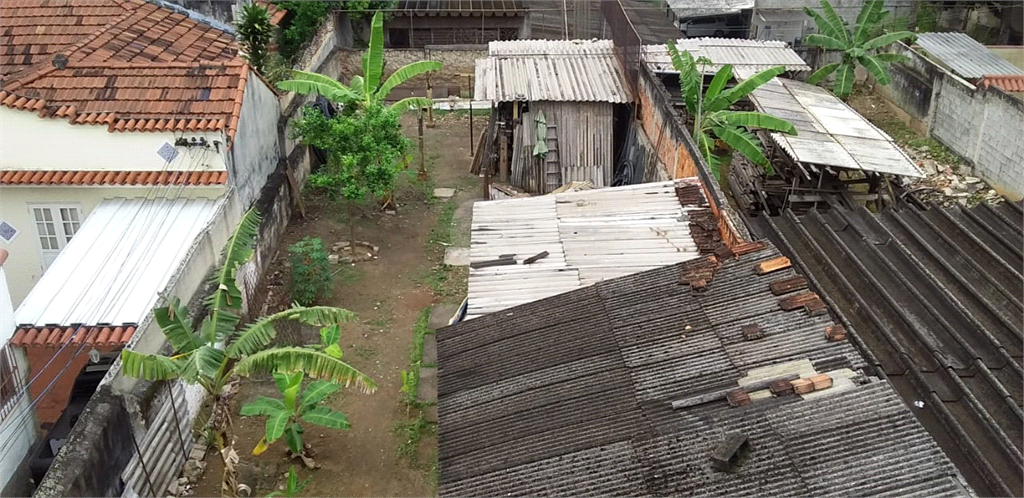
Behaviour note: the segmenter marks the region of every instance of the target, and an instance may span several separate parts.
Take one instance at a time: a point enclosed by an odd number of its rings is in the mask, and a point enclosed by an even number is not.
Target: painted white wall
[[[0,481],[0,492],[5,496],[12,496],[27,482],[27,477],[20,465],[35,442],[36,438],[34,413],[30,411],[29,396],[23,395],[10,402],[15,405],[0,422]],[[0,268],[0,345],[6,345],[15,331],[14,309],[9,295],[5,269],[10,266],[9,259],[5,266]],[[29,374],[27,361],[21,348],[14,348],[15,363],[21,372],[20,378],[25,380]]]
[[[0,170],[27,170],[148,171],[161,170],[224,171],[226,152],[223,133],[219,132],[194,133],[190,132],[110,132],[105,125],[72,125],[67,119],[41,118],[33,112],[0,107],[0,134],[3,138],[3,145],[0,151]],[[203,155],[198,148],[176,147],[179,153],[169,166],[157,152],[166,142],[173,146],[176,138],[190,139],[203,137],[211,144],[215,139],[221,143],[219,154],[213,146]]]
[[[4,269],[8,270],[11,299],[16,309],[42,275],[42,252],[35,223],[30,210],[32,204],[57,204],[79,207],[82,222],[97,204],[105,199],[121,197],[128,198],[144,197],[189,198],[218,198],[228,190],[228,186],[192,187],[170,186],[104,187],[13,186],[0,186],[0,219],[14,226],[20,232],[10,244],[0,238],[0,248],[6,248],[10,253]],[[7,141],[6,136],[3,141],[5,150]]]

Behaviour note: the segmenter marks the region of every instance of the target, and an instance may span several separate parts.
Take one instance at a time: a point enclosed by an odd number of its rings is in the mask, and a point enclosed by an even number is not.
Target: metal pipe
[[[469,131],[470,153],[471,158],[474,154],[474,144],[473,121],[473,101],[470,97],[469,104]]]

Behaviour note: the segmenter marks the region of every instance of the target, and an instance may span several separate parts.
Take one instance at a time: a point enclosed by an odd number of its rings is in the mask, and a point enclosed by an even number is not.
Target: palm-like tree
[[[785,71],[784,67],[780,66],[762,71],[726,90],[726,84],[733,78],[732,65],[725,65],[719,69],[706,90],[703,90],[703,71],[697,66],[711,64],[710,60],[703,58],[695,60],[689,52],[680,52],[671,40],[667,45],[673,65],[680,73],[680,87],[688,112],[694,119],[693,136],[701,153],[716,177],[720,179],[722,165],[725,158],[714,153],[716,138],[768,172],[772,171],[770,161],[765,157],[758,139],[750,130],[760,129],[796,135],[796,131],[792,124],[783,119],[760,112],[731,110],[731,106],[761,85]]]
[[[383,31],[383,15],[378,11],[372,18],[370,43],[368,48],[362,57],[363,74],[354,76],[348,86],[328,76],[316,73],[301,71],[292,71],[293,79],[279,82],[278,88],[303,94],[317,93],[334,102],[345,105],[356,105],[359,109],[364,109],[374,104],[383,102],[395,87],[418,75],[441,69],[442,63],[435,61],[417,61],[398,69],[381,83],[384,66]],[[403,112],[432,105],[431,99],[422,97],[409,97],[392,104],[390,108]]]
[[[856,25],[852,31],[846,25],[827,0],[821,0],[821,14],[805,6],[804,10],[817,24],[819,33],[808,35],[805,40],[806,44],[829,50],[843,51],[842,61],[825,65],[810,76],[806,82],[816,84],[832,73],[836,74],[832,92],[838,97],[845,100],[852,92],[855,77],[855,67],[861,65],[879,84],[887,85],[892,81],[886,66],[892,62],[900,62],[908,60],[905,56],[893,53],[872,53],[878,49],[898,41],[915,38],[915,34],[908,31],[901,31],[874,36],[878,30],[878,26],[891,12],[883,10],[883,0],[873,0],[865,2],[857,18]]]
[[[233,448],[228,392],[224,388],[233,375],[247,376],[256,373],[285,373],[302,372],[311,377],[346,385],[354,384],[366,392],[374,391],[376,386],[370,378],[344,362],[324,348],[270,347],[271,343],[276,336],[275,323],[281,320],[293,320],[313,326],[328,327],[353,320],[353,312],[338,308],[297,306],[262,318],[240,328],[241,291],[235,283],[236,269],[250,259],[260,220],[258,212],[254,209],[246,213],[224,250],[224,263],[215,274],[212,282],[216,290],[206,301],[209,311],[198,327],[188,318],[188,309],[175,297],[166,305],[154,309],[154,316],[173,351],[171,355],[147,354],[125,349],[121,353],[122,371],[129,377],[158,381],[182,380],[187,383],[200,385],[214,399],[212,419],[218,447],[225,464],[223,495],[234,496],[236,489],[233,460],[238,457]]]

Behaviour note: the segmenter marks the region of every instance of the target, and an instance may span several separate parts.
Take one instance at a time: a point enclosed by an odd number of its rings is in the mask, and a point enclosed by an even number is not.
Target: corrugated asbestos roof
[[[1024,294],[1024,216],[1019,204],[1004,203],[994,206],[910,209],[873,215],[863,208],[852,212],[836,206],[827,214],[811,213],[797,217],[789,210],[783,216],[750,218],[753,230],[774,240],[816,281],[817,290],[832,300],[873,355],[878,369],[885,372],[908,404],[921,403],[914,411],[980,496],[1022,496],[1024,476],[1021,454],[1024,443],[1022,345]]]
[[[476,60],[475,99],[496,102],[527,101],[577,101],[627,103],[631,100],[622,71],[614,54],[614,48],[611,40],[517,40],[513,41],[493,41],[489,43],[489,58]]]
[[[395,14],[402,16],[446,16],[450,17],[467,16],[524,16],[528,10],[525,0],[404,0],[399,3]]]
[[[989,76],[1014,75],[1024,75],[1024,70],[991,52],[985,46],[964,33],[945,32],[918,33],[916,44],[928,52],[928,56],[940,62],[962,77],[973,80]]]
[[[924,177],[923,173],[889,136],[828,91],[820,87],[784,78],[774,78],[752,91],[750,98],[758,110],[790,121],[798,132],[795,136],[771,132],[772,139],[794,160],[806,164],[867,171],[913,177]],[[753,71],[743,69],[736,71],[737,80],[752,76]]]
[[[668,5],[678,18],[688,18],[704,16],[739,13],[741,10],[754,8],[755,0],[668,0]]]
[[[782,65],[789,71],[810,71],[810,66],[783,41],[716,38],[707,37],[700,38],[680,39],[676,41],[677,49],[691,53],[695,59],[702,56],[706,57],[714,63],[705,68],[706,74],[714,74],[724,65],[731,65],[736,69],[746,69],[755,72]],[[664,73],[679,73],[673,67],[666,45],[647,45],[643,47],[643,59],[653,71]]]
[[[690,185],[695,189],[701,189],[696,179],[664,182],[474,203],[473,210],[470,255],[471,264],[495,259],[504,254],[514,254],[518,264],[471,269],[468,286],[468,319],[593,284],[600,281],[688,260],[699,256],[698,247],[691,234],[687,215],[697,210],[706,210],[706,203],[696,202],[684,206],[676,195],[676,185]],[[543,251],[550,253],[547,257],[528,265],[521,261]]]
[[[828,316],[781,310],[778,301],[793,295],[773,296],[768,284],[796,275],[792,268],[757,276],[755,266],[780,255],[769,243],[764,249],[723,261],[703,292],[679,283],[682,272],[697,260],[618,278],[438,330],[439,496],[853,496],[876,495],[967,496],[961,476],[887,383],[855,371],[866,365],[849,341],[827,341],[824,330],[833,323]],[[746,375],[772,377],[791,370],[778,364],[796,360],[802,372],[829,372],[835,385],[810,394],[775,397],[757,390],[750,405],[733,407],[721,399],[673,411],[670,402],[736,386]],[[713,471],[708,456],[727,433],[745,432],[750,445],[729,472]],[[759,324],[766,334],[760,339],[745,341],[741,330],[747,324]]]
[[[192,199],[118,199],[102,200],[88,215],[79,230],[67,244],[29,293],[15,313],[17,323],[28,331],[34,328],[42,329],[39,337],[50,336],[43,327],[57,327],[52,333],[71,337],[61,327],[137,325],[150,313],[158,297],[191,250],[196,239],[214,219],[224,200]]]

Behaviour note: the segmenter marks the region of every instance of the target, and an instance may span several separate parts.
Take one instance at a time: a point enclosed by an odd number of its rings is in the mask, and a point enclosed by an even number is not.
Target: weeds
[[[438,217],[437,223],[435,227],[431,232],[428,242],[428,251],[432,249],[443,251],[444,247],[449,246],[452,242],[453,222],[455,207],[454,201],[450,200],[443,207],[441,212]]]
[[[431,332],[428,326],[431,311],[431,307],[427,306],[421,311],[414,325],[413,332],[413,342],[410,354],[410,371],[402,371],[402,389],[403,401],[411,408],[417,408],[421,407],[421,403],[416,399],[418,391],[419,375],[419,369],[422,363],[423,348],[425,335]]]
[[[335,271],[334,277],[336,278],[345,284],[353,284],[361,280],[364,275],[364,270],[355,265],[345,264]]]
[[[378,352],[373,348],[368,346],[360,345],[356,345],[354,348],[354,353],[357,357],[368,360],[373,358],[377,356]]]
[[[436,426],[426,420],[425,416],[421,413],[417,419],[410,421],[401,421],[395,424],[394,433],[402,439],[402,443],[398,446],[398,457],[408,459],[410,467],[415,468],[419,466],[418,450],[420,442],[423,436],[432,434],[436,431]],[[436,469],[436,461],[432,464]]]

